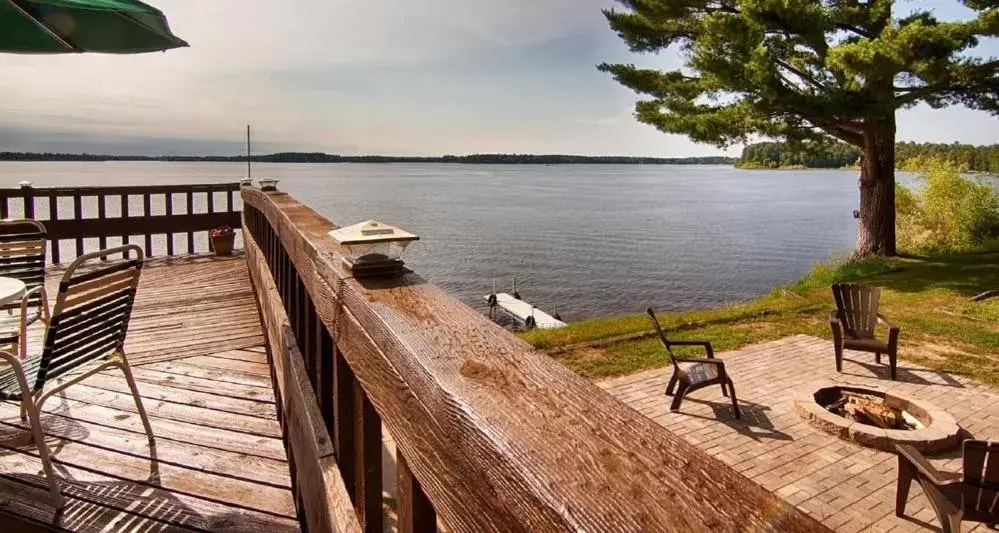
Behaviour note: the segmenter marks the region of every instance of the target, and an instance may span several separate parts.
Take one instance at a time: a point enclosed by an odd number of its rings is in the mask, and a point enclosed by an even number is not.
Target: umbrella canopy
[[[29,53],[72,53],[76,52],[139,53],[158,51],[187,46],[186,42],[171,33],[165,15],[155,8],[136,0],[0,0],[0,52]]]

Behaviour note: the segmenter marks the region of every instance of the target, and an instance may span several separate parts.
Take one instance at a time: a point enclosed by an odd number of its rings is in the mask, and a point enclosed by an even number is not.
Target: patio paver
[[[924,400],[952,414],[960,426],[979,439],[999,440],[999,391],[968,378],[925,368],[899,359],[897,382],[888,381],[888,364],[876,365],[872,354],[846,351],[842,374],[835,371],[832,342],[803,334],[720,354],[735,384],[744,418],[736,421],[730,404],[717,386],[694,392],[685,399],[679,413],[669,413],[669,398],[663,395],[673,368],[658,369],[604,381],[598,384],[624,402],[820,520],[837,531],[922,532],[939,530],[934,511],[918,485],[913,486],[905,518],[894,517],[896,468],[896,455],[843,441],[808,424],[793,409],[795,394],[831,383],[872,386]],[[960,470],[960,449],[930,459],[941,470]],[[966,522],[965,531],[986,531],[986,527]]]

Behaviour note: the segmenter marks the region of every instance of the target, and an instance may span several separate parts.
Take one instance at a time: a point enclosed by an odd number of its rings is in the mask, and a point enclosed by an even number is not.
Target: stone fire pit
[[[804,392],[795,399],[795,409],[798,414],[815,426],[842,439],[853,441],[861,445],[894,452],[896,443],[911,445],[921,452],[929,454],[948,451],[960,445],[959,427],[952,416],[930,404],[894,393],[863,387],[845,386],[822,386],[811,392]]]

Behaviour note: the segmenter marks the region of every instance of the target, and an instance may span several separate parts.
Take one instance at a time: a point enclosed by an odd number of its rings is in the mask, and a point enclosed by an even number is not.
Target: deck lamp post
[[[276,191],[279,180],[274,178],[260,178],[258,181],[261,191]]]
[[[419,240],[418,236],[401,229],[373,220],[369,220],[329,232],[329,236],[339,244],[343,252],[343,266],[357,278],[391,276],[400,274],[404,262],[400,259],[403,253],[411,242]]]

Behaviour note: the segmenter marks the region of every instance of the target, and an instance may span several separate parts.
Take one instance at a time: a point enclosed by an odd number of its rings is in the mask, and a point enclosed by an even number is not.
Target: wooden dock
[[[513,319],[522,327],[535,327],[539,329],[554,329],[567,326],[565,322],[552,316],[529,303],[507,293],[497,293],[497,294],[485,296],[485,301],[490,304],[495,296],[495,305],[508,316]],[[529,325],[532,321],[534,325]]]
[[[96,375],[47,402],[41,419],[68,502],[59,516],[51,506],[36,447],[24,443],[27,427],[20,422],[16,403],[0,403],[0,531],[42,530],[103,531],[266,531],[270,533],[298,530],[287,461],[276,414],[269,364],[244,257],[231,258],[197,257],[150,261],[142,276],[126,345],[156,438],[155,450],[149,447],[124,379],[114,372]],[[52,296],[60,273],[51,272]]]

